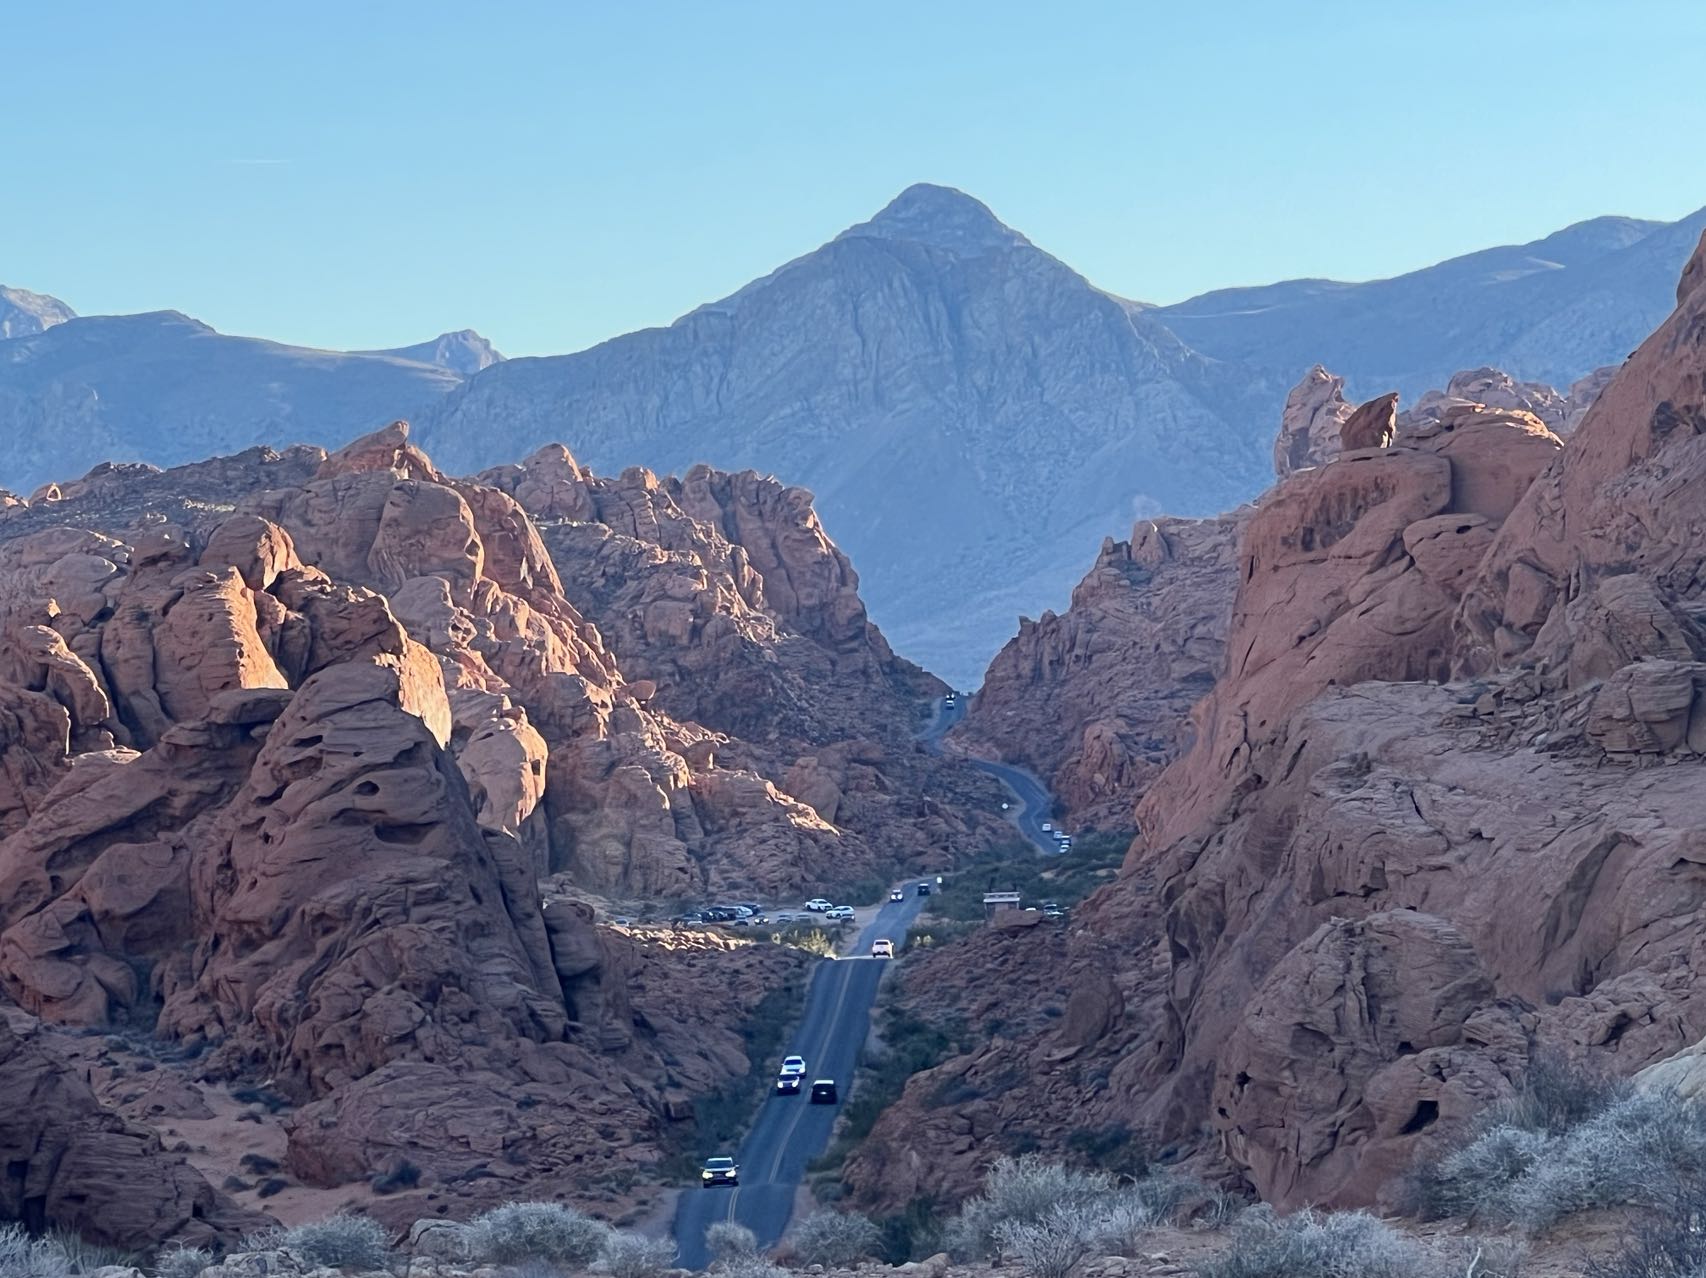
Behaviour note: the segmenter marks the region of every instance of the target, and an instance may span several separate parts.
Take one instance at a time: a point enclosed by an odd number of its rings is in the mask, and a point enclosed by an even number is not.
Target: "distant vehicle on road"
[[[1053,829],[1053,825],[1049,822],[1043,822],[1041,826],[1042,831],[1049,834]]]
[[[702,1168],[701,1179],[702,1188],[710,1188],[720,1186],[737,1186],[739,1182],[739,1168],[734,1159],[727,1157],[715,1157],[707,1160]]]
[[[951,691],[944,697],[944,705],[952,709],[956,704],[956,694]]]
[[[871,957],[890,959],[894,958],[894,944],[891,939],[879,938],[872,942]]]
[[[899,902],[904,900],[904,891],[899,888],[893,888],[888,895],[891,902]]]
[[[813,1081],[809,1098],[811,1104],[838,1104],[838,1092],[835,1080],[825,1079]]]
[[[833,908],[833,903],[821,897],[804,902],[806,911],[820,913],[825,912]]]
[[[852,920],[855,916],[853,907],[845,905],[838,905],[824,911],[824,917],[829,920],[844,921]]]
[[[916,896],[923,897],[931,895],[933,889],[931,884],[927,882],[919,882],[916,887]]]
[[[802,1090],[803,1080],[799,1075],[782,1074],[777,1077],[774,1090],[778,1095],[796,1095]]]
[[[783,1059],[779,1072],[783,1076],[803,1077],[806,1072],[806,1063],[803,1057],[796,1055],[790,1055]]]

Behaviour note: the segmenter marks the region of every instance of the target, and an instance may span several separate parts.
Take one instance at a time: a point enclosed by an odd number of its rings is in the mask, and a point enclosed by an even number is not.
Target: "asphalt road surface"
[[[840,1106],[809,1104],[809,1083],[822,1077],[836,1080],[843,1105],[851,1093],[856,1065],[869,1031],[871,1012],[888,961],[868,958],[871,941],[882,936],[900,942],[916,920],[924,903],[915,893],[916,881],[907,881],[902,902],[886,902],[859,935],[847,958],[819,962],[809,985],[802,1022],[782,1055],[799,1054],[807,1063],[805,1088],[793,1096],[769,1095],[739,1151],[730,1151],[741,1168],[739,1186],[704,1189],[694,1184],[683,1189],[678,1202],[674,1229],[679,1267],[703,1270],[711,1259],[704,1241],[707,1228],[718,1220],[734,1220],[752,1230],[762,1247],[778,1243],[787,1226],[808,1164],[825,1151]],[[966,761],[1002,781],[1014,797],[1008,817],[1042,854],[1058,854],[1055,840],[1040,827],[1051,815],[1052,799],[1037,777],[1022,769],[966,755]],[[937,701],[932,721],[919,738],[928,751],[939,755],[943,737],[965,713],[962,698],[953,708]]]
[[[842,1104],[850,1095],[855,1068],[867,1035],[879,983],[889,961],[869,958],[871,941],[883,936],[901,942],[924,904],[909,880],[903,902],[885,902],[873,920],[860,932],[848,958],[820,961],[811,978],[802,1022],[782,1055],[797,1054],[806,1059],[806,1086],[796,1095],[769,1095],[742,1146],[732,1153],[741,1168],[739,1186],[709,1189],[689,1185],[679,1196],[674,1231],[678,1247],[677,1265],[700,1270],[710,1262],[704,1233],[715,1220],[734,1220],[752,1230],[763,1247],[778,1242],[787,1226],[808,1164],[825,1151],[840,1106],[809,1104],[810,1082],[827,1077],[837,1082]],[[772,1072],[780,1066],[780,1056],[771,1064]]]
[[[1042,824],[1052,818],[1052,798],[1036,775],[1023,769],[969,755],[961,756],[970,765],[994,776],[1013,794],[1015,806],[1007,816],[1042,854],[1055,855],[1059,849],[1052,835],[1042,829]],[[936,702],[932,721],[919,737],[923,745],[931,754],[941,754],[942,741],[950,729],[962,719],[965,713],[965,698],[957,698],[954,707],[948,707],[941,701]]]

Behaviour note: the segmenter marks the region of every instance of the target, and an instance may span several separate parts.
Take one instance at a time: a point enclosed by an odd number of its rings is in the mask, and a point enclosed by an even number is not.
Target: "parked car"
[[[892,940],[887,938],[880,938],[873,941],[871,951],[871,957],[890,959],[894,958],[894,944]]]
[[[838,1092],[836,1082],[830,1079],[819,1079],[812,1083],[809,1100],[811,1104],[838,1104]]]
[[[931,884],[927,882],[919,882],[916,887],[916,896],[923,897],[931,895],[933,889]]]
[[[805,909],[811,912],[820,913],[825,912],[833,908],[833,903],[821,897],[805,901]]]
[[[714,1157],[706,1160],[701,1173],[701,1184],[705,1189],[720,1186],[736,1186],[739,1182],[739,1168],[734,1159],[727,1157]]]
[[[854,919],[855,912],[852,906],[840,905],[832,907],[824,912],[824,916],[827,920],[838,921],[849,921]]]
[[[904,891],[898,887],[891,890],[889,894],[889,900],[892,902],[899,902],[904,900]]]

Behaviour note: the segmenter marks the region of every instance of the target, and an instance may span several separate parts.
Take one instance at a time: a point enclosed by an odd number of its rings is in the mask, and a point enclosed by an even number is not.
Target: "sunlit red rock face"
[[[1403,1169],[1460,1134],[1472,1114],[1510,1091],[1538,1047],[1561,1050],[1631,1074],[1706,1035],[1698,912],[1706,900],[1706,738],[1701,547],[1706,544],[1706,301],[1701,252],[1684,278],[1677,313],[1630,358],[1564,446],[1526,410],[1453,403],[1401,424],[1392,447],[1349,452],[1286,478],[1260,502],[1240,541],[1237,595],[1220,682],[1197,708],[1194,745],[1147,789],[1123,878],[1089,901],[1063,936],[986,934],[915,975],[938,984],[938,1000],[970,1007],[999,972],[1001,1040],[917,1079],[848,1169],[857,1197],[882,1207],[896,1194],[963,1194],[990,1150],[967,1135],[1005,1130],[1068,1149],[1120,1124],[1284,1205],[1383,1202]]]
[[[310,1185],[362,1180],[404,1159],[457,1209],[649,1166],[662,1157],[665,1116],[747,1068],[739,1017],[798,957],[778,950],[729,955],[708,988],[685,951],[595,927],[590,906],[540,894],[543,879],[570,893],[701,899],[706,892],[792,893],[885,873],[902,858],[947,866],[983,836],[952,796],[979,786],[914,748],[915,705],[935,684],[894,657],[865,616],[850,566],[821,533],[807,495],[748,474],[595,480],[559,449],[499,478],[541,510],[554,546],[506,488],[442,476],[397,423],[334,453],[251,454],[174,472],[114,468],[10,511],[0,524],[0,988],[29,1024],[149,1030],[192,1053],[208,1077],[262,1080],[292,1101],[287,1169]],[[123,1206],[139,1238],[205,1231],[230,1216],[191,1173]],[[637,671],[625,670],[613,638],[630,647]],[[401,1195],[386,1210],[425,1213]]]

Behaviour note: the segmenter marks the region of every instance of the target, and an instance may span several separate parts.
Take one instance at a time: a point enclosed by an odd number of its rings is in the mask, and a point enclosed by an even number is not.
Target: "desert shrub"
[[[706,1244],[714,1259],[721,1262],[733,1261],[745,1257],[755,1257],[758,1252],[758,1244],[756,1236],[752,1230],[731,1220],[716,1221],[707,1229]]]
[[[136,1254],[123,1248],[89,1242],[72,1230],[52,1230],[47,1236],[47,1241],[58,1248],[64,1256],[73,1273],[88,1274],[107,1266],[131,1266]]]
[[[674,1243],[668,1239],[651,1238],[629,1233],[613,1233],[607,1238],[596,1268],[614,1278],[658,1278],[674,1265],[676,1250]]]
[[[20,1225],[0,1225],[0,1278],[67,1278],[71,1271],[71,1262],[63,1247],[53,1240],[31,1238]]]
[[[1696,1106],[1668,1091],[1622,1094],[1601,1111],[1568,1131],[1508,1190],[1506,1201],[1509,1217],[1530,1228],[1543,1228],[1572,1213],[1595,1208],[1631,1205],[1661,1207],[1688,1195],[1691,1187],[1706,1185],[1706,1115]]]
[[[1505,1125],[1531,1132],[1560,1135],[1604,1110],[1630,1092],[1628,1083],[1544,1050],[1532,1058],[1517,1095],[1496,1105],[1489,1116],[1493,1125]]]
[[[475,1217],[469,1224],[468,1244],[473,1257],[490,1264],[512,1264],[532,1260],[587,1268],[601,1255],[610,1234],[609,1227],[577,1210],[554,1202],[510,1202]]]
[[[1024,1221],[1002,1220],[993,1229],[994,1242],[1003,1254],[1017,1261],[1031,1278],[1064,1278],[1076,1264],[1106,1239],[1110,1218],[1106,1205],[1092,1200],[1057,1203],[1036,1218]]]
[[[982,1194],[968,1201],[945,1229],[943,1242],[957,1259],[982,1259],[991,1256],[1001,1244],[997,1236],[997,1226],[1035,1224],[1060,1206],[1083,1204],[1105,1205],[1115,1188],[1114,1178],[1104,1173],[1083,1171],[1049,1163],[1034,1155],[998,1159],[986,1175]]]
[[[215,1263],[211,1253],[203,1249],[178,1245],[163,1251],[156,1259],[152,1268],[155,1278],[198,1278],[202,1271]]]
[[[419,1182],[421,1174],[420,1169],[406,1159],[398,1159],[388,1171],[375,1173],[370,1181],[371,1188],[377,1194],[384,1195],[415,1187]]]
[[[1501,1219],[1509,1216],[1508,1202],[1511,1188],[1547,1156],[1558,1140],[1546,1134],[1509,1125],[1499,1125],[1486,1130],[1468,1144],[1449,1153],[1422,1163],[1412,1174],[1405,1192],[1405,1208],[1425,1219],[1486,1215]]]
[[[1171,1172],[1160,1172],[1133,1182],[1121,1184],[1097,1205],[1100,1214],[1095,1241],[1114,1246],[1126,1255],[1135,1254],[1145,1237],[1156,1229],[1180,1222],[1195,1205],[1208,1204],[1217,1215],[1222,1209],[1218,1202],[1223,1197],[1194,1180]]]
[[[384,1268],[390,1257],[389,1241],[384,1228],[372,1218],[348,1214],[339,1214],[320,1221],[289,1227],[275,1227],[250,1237],[244,1244],[247,1250],[290,1250],[300,1255],[313,1266],[371,1271]]]
[[[819,1211],[806,1216],[795,1229],[791,1241],[793,1251],[804,1264],[819,1264],[829,1267],[848,1267],[875,1254],[883,1240],[882,1231],[868,1218],[860,1214],[829,1211]]]
[[[1706,1216],[1706,1189],[1699,1189],[1688,1198],[1643,1222],[1625,1237],[1619,1250],[1608,1257],[1588,1261],[1583,1278],[1693,1278],[1706,1273],[1706,1230],[1700,1227]]]
[[[1365,1212],[1321,1214],[1306,1210],[1282,1218],[1263,1205],[1246,1212],[1233,1227],[1231,1246],[1197,1270],[1201,1278],[1431,1278],[1435,1257]]]

